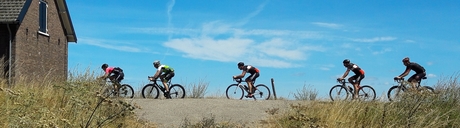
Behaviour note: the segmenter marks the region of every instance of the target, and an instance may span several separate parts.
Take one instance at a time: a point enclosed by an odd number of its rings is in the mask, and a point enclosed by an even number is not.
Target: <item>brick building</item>
[[[67,5],[65,0],[0,0],[0,57],[4,57],[4,61],[3,66],[5,66],[2,75],[10,81],[10,83],[19,80],[45,79],[50,80],[64,80],[67,78],[68,64],[68,43],[77,41],[76,35],[73,27]]]

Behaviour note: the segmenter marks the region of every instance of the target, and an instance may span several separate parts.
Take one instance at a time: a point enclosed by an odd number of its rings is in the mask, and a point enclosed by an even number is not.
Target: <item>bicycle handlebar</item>
[[[347,83],[345,79],[340,79],[342,80],[338,79],[337,78],[337,82],[342,84]]]
[[[243,78],[234,78],[233,80],[239,83],[244,82],[246,82],[241,79]]]
[[[395,77],[394,80],[395,82],[400,83],[404,82],[404,78],[402,76],[401,78]]]

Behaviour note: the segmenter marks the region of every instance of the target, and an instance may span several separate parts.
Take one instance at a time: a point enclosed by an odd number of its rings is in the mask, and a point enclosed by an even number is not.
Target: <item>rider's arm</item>
[[[400,75],[397,77],[404,77],[408,75],[411,69],[407,66],[405,71]]]
[[[347,69],[341,78],[342,79],[344,79],[349,73],[350,69]]]
[[[157,70],[157,71],[153,77],[154,79],[158,79],[157,78],[160,74],[162,71],[161,67],[160,69]]]
[[[246,71],[243,70],[242,74],[235,76],[234,77],[235,79],[239,78],[243,78],[245,76],[246,72]]]
[[[110,74],[110,73],[107,68],[105,72],[104,70],[105,74],[99,78],[103,79],[106,79]]]

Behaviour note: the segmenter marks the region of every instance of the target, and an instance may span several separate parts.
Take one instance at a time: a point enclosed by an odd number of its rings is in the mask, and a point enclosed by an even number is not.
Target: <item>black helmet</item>
[[[343,63],[350,63],[350,60],[349,59],[345,59],[344,61],[343,59]]]
[[[107,68],[108,66],[109,65],[104,63],[101,67],[103,69]]]
[[[239,62],[237,65],[239,66],[237,67],[244,66],[244,62]]]
[[[402,62],[409,62],[410,61],[409,57],[404,57],[406,58],[403,58]]]

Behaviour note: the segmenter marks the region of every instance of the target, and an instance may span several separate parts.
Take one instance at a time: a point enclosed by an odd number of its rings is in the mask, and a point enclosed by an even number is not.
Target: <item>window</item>
[[[47,4],[44,0],[40,0],[39,5],[39,32],[41,32],[45,34],[47,34],[47,9],[48,5]]]

